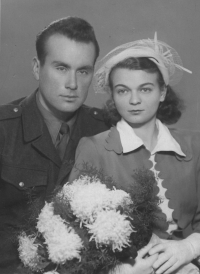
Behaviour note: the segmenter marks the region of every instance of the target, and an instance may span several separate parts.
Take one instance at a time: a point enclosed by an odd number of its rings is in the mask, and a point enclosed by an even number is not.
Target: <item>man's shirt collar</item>
[[[39,99],[38,92],[36,95],[36,101],[38,108],[42,115],[47,126],[52,139],[53,144],[55,145],[61,126],[63,122],[55,117],[52,113],[45,108],[44,108]],[[74,115],[70,120],[66,122],[68,124],[69,128],[69,135],[71,134],[73,126],[75,122],[77,115]]]

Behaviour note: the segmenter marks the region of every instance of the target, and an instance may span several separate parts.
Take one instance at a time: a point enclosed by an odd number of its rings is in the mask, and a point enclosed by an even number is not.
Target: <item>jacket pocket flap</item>
[[[2,166],[1,177],[3,180],[4,181],[9,183],[20,189],[25,189],[31,187],[47,185],[47,171],[29,169],[27,168],[16,167],[10,166],[3,164]]]

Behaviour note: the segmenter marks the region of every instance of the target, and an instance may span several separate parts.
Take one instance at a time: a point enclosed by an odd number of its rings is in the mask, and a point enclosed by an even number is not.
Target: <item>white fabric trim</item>
[[[180,146],[177,142],[172,136],[168,128],[158,120],[156,120],[156,124],[158,131],[157,143],[155,147],[151,153],[149,160],[151,161],[153,165],[151,169],[150,169],[154,174],[157,184],[159,191],[158,195],[162,202],[159,205],[163,213],[165,213],[169,226],[167,231],[170,235],[177,227],[177,224],[173,221],[172,214],[174,210],[168,207],[169,199],[166,198],[165,193],[167,189],[162,186],[163,179],[159,178],[159,172],[155,168],[156,163],[155,158],[156,153],[160,151],[173,151],[178,154],[182,156],[186,156],[182,151]],[[141,138],[136,135],[133,128],[123,119],[118,122],[116,127],[119,133],[123,149],[123,153],[127,153],[135,150],[144,144]]]
[[[135,150],[144,144],[141,138],[138,137],[135,133],[132,127],[122,118],[117,124],[116,127],[118,131],[120,136],[121,142],[123,149],[123,153],[127,153]]]
[[[178,143],[172,136],[168,128],[157,119],[156,123],[158,130],[158,134],[157,143],[155,147],[151,153],[151,155],[155,154],[156,152],[163,151],[173,151],[179,155],[184,156],[186,156],[181,149],[180,145]],[[133,128],[122,118],[117,124],[116,127],[119,133],[123,149],[123,153],[127,153],[135,150],[144,144],[141,138],[138,137],[135,133]]]
[[[163,187],[162,183],[163,181],[163,179],[159,178],[159,175],[160,171],[157,171],[155,168],[156,163],[155,160],[155,154],[153,155],[151,155],[149,159],[153,164],[152,168],[150,169],[154,174],[155,178],[157,182],[157,185],[159,189],[158,196],[161,200],[161,202],[159,205],[159,206],[164,214],[165,212],[167,223],[168,221],[168,227],[167,232],[170,234],[178,227],[176,223],[174,221],[172,217],[172,212],[173,214],[174,209],[169,208],[168,203],[169,203],[169,199],[166,198],[165,193],[167,189]]]

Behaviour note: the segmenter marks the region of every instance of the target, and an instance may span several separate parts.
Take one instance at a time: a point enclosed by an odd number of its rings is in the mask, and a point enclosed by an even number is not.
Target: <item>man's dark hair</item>
[[[99,45],[96,39],[96,38],[93,27],[85,20],[81,18],[68,16],[70,17],[62,18],[53,22],[38,34],[36,38],[36,48],[37,56],[42,66],[45,62],[45,59],[47,54],[46,45],[46,43],[49,38],[50,37],[55,34],[60,34],[67,37],[72,40],[73,40],[77,42],[87,43],[85,44],[93,43],[95,48],[96,55],[95,60],[95,62],[99,55]]]
[[[172,124],[177,122],[181,116],[184,105],[183,100],[179,98],[179,97],[168,84],[165,100],[161,102],[157,111],[157,115],[156,115],[159,120],[165,124]],[[112,72],[118,68],[122,68],[130,70],[143,70],[149,73],[157,73],[157,78],[159,86],[161,89],[165,87],[165,83],[162,75],[159,69],[155,63],[146,57],[140,57],[138,58],[130,57],[116,64],[111,70],[109,74],[109,86],[112,92],[113,87],[111,77]],[[109,125],[115,125],[121,118],[121,117],[116,108],[112,98],[107,101],[104,109],[105,119]]]

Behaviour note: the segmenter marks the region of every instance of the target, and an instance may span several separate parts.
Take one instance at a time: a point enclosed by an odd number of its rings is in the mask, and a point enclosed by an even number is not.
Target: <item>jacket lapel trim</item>
[[[107,137],[105,141],[106,141],[105,144],[105,148],[109,151],[113,150],[116,154],[122,154],[123,152],[123,150],[121,142],[119,133],[116,128],[117,127],[112,127],[109,132]]]

